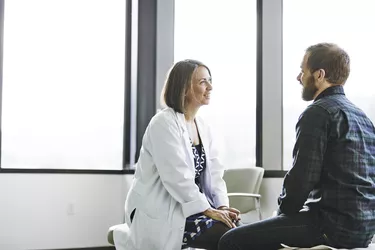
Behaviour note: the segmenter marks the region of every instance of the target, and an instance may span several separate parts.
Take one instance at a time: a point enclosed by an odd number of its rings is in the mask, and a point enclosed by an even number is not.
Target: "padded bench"
[[[107,239],[110,244],[114,245],[114,240],[113,236],[114,230],[125,231],[129,230],[128,226],[125,224],[118,224],[120,225],[116,225],[109,228],[107,236]],[[311,248],[306,248],[290,247],[286,246],[283,248],[278,249],[281,250],[298,250],[309,250],[307,249],[316,250],[347,250],[345,249],[338,249],[325,246],[318,246]],[[367,248],[362,248],[350,249],[353,250],[375,250],[375,243],[373,243]]]
[[[300,250],[309,250],[307,249],[316,250],[348,250],[346,249],[338,249],[326,246],[320,245],[321,246],[316,246],[312,248],[305,248],[291,247],[285,246],[284,248],[278,249],[281,250]],[[375,250],[375,243],[371,244],[370,244],[368,248],[360,248],[350,249],[353,250]]]

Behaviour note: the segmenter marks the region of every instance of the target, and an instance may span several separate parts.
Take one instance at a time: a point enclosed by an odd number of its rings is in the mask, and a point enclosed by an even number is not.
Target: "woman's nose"
[[[209,83],[207,83],[207,88],[208,90],[212,90],[213,88],[212,83],[207,82]]]

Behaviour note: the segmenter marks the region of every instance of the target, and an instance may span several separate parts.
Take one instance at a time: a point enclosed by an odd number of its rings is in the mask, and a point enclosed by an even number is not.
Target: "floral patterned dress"
[[[183,239],[182,248],[187,248],[189,244],[193,241],[206,230],[214,225],[217,221],[210,218],[206,216],[202,213],[198,213],[190,216],[186,219],[185,228]],[[191,142],[194,157],[195,167],[195,182],[201,192],[202,192],[201,183],[201,174],[205,171],[206,165],[206,156],[203,144],[195,145]]]

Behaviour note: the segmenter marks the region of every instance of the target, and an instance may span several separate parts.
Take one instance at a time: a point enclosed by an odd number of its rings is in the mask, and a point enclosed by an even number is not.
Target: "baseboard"
[[[45,250],[115,250],[115,247],[113,246],[107,246],[103,247],[94,247],[78,248],[72,248],[56,249],[42,249]]]

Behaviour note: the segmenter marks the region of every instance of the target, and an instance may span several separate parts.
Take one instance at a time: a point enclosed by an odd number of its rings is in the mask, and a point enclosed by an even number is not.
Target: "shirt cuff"
[[[200,200],[197,200],[185,203],[182,204],[182,208],[184,217],[186,218],[192,215],[203,212],[209,208],[211,207],[207,200],[208,199],[201,200],[203,199],[198,199]]]
[[[221,206],[225,206],[229,207],[229,199],[227,195],[226,194],[224,195],[217,195],[213,197],[213,201],[216,208],[220,207]]]

